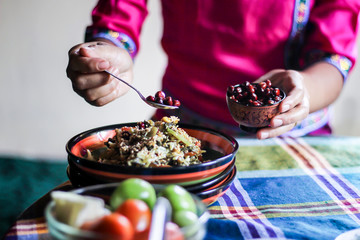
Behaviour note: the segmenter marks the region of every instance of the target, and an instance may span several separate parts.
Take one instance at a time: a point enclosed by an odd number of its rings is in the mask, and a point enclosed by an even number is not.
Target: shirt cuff
[[[353,64],[351,60],[348,58],[344,56],[337,54],[328,53],[320,50],[315,50],[311,52],[307,56],[306,60],[307,66],[316,62],[323,61],[327,62],[332,65],[336,67],[342,75],[344,80],[344,82],[347,78],[350,70]]]
[[[86,30],[85,39],[85,41],[91,41],[97,38],[102,38],[106,39],[110,41],[117,46],[122,48],[126,50],[130,55],[133,59],[136,56],[137,50],[135,42],[126,34],[119,32],[114,31],[107,29],[100,29],[92,28],[88,27]]]

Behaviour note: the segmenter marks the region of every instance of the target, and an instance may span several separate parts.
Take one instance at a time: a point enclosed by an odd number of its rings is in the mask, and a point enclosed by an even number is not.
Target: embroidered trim
[[[352,66],[352,64],[351,60],[344,56],[342,56],[338,54],[333,54],[329,53],[319,50],[314,50],[310,52],[309,52],[306,57],[306,61],[308,65],[315,63],[313,62],[321,61],[325,61],[331,64],[337,68],[343,76],[344,80],[346,79]]]
[[[298,59],[300,55],[300,51],[304,41],[304,28],[308,22],[309,16],[309,10],[310,0],[295,0],[295,4],[293,18],[293,23],[292,28],[289,39],[287,43],[285,54],[285,68],[291,68],[298,69],[300,68]]]
[[[294,16],[294,21],[297,23],[293,25],[293,30],[292,34],[298,35],[304,28],[308,21],[309,17],[309,3],[310,1],[305,0],[301,0],[296,4],[296,8]]]
[[[118,32],[106,29],[100,29],[92,28],[88,27],[86,30],[85,41],[90,41],[96,38],[103,38],[108,40],[112,42],[117,46],[127,50],[131,57],[133,58],[136,56],[137,50],[135,42],[127,35],[123,33]]]
[[[330,115],[328,107],[323,109],[309,114],[307,118],[303,120],[300,124],[296,125],[292,130],[282,135],[283,136],[299,137],[302,136],[306,135],[323,127],[328,123],[330,119]]]
[[[285,62],[286,68],[300,69],[301,68],[299,60],[298,60],[302,53],[300,53],[304,40],[304,29],[309,20],[310,0],[295,0],[295,5],[293,17],[293,24],[291,33],[286,47],[285,56]],[[352,62],[347,57],[336,54],[329,53],[319,50],[314,50],[309,52],[305,58],[305,65],[307,66],[315,62],[320,61],[324,61],[329,63],[336,67],[340,71],[345,81],[352,66]]]

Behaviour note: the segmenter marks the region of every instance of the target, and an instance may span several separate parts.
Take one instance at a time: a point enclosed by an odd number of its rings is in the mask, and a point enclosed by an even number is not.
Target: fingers
[[[72,55],[82,55],[80,54],[80,50],[81,48],[88,49],[94,49],[99,48],[105,46],[109,46],[111,45],[107,43],[102,41],[96,41],[92,42],[83,43],[76,45],[69,50],[68,52],[69,58]],[[90,57],[91,56],[86,56],[88,57]],[[85,56],[87,55],[83,55]]]
[[[99,72],[101,73],[83,74],[74,74],[72,78],[73,86],[74,89],[82,91],[83,90],[100,87],[110,82],[110,77],[107,73]]]
[[[119,68],[120,72],[128,70],[132,65],[132,60],[128,52],[123,49],[107,43],[101,42],[92,42],[85,45],[81,45],[74,49],[69,56],[70,59],[73,56],[81,56],[86,58],[84,59],[89,59],[94,61],[99,64],[98,70],[103,71],[109,67],[107,64],[111,65],[113,67]],[[103,66],[100,65],[103,64]]]
[[[90,104],[96,106],[102,106],[114,100],[128,91],[128,87],[120,84],[118,81],[103,71],[108,70],[114,74],[120,76],[125,80],[131,82],[132,80],[132,60],[127,51],[123,49],[102,41],[96,41],[77,45],[70,49],[68,53],[69,57],[68,65],[66,70],[68,78],[72,81],[73,90]]]
[[[280,114],[276,116],[271,120],[269,128],[265,128],[258,131],[256,135],[258,139],[263,139],[275,137],[279,136],[289,131],[296,126],[296,123],[301,121],[307,117],[309,113],[309,102],[307,98],[304,98],[302,102],[298,105],[290,110]]]
[[[70,78],[72,74],[76,72],[81,73],[92,73],[101,72],[109,68],[110,66],[110,62],[101,58],[86,56],[80,54],[80,52],[85,53],[91,52],[83,48],[79,48],[81,49],[75,50],[69,56],[69,61],[67,69],[68,78],[69,76]]]
[[[94,106],[99,106],[97,107],[103,106],[111,102],[116,99],[117,99],[118,95],[116,92],[117,91],[112,91],[114,92],[111,92],[107,95],[96,100],[91,102],[87,102]]]
[[[67,74],[71,79],[71,76],[75,73],[96,73],[101,72],[109,68],[110,66],[109,62],[105,61],[101,59],[95,58],[78,57],[76,58],[72,58],[69,60],[69,64],[67,68]]]
[[[296,123],[293,123],[289,125],[285,125],[277,128],[276,129],[266,128],[260,130],[256,133],[256,137],[259,139],[264,139],[276,137],[281,135],[289,131],[293,128],[295,127]]]
[[[309,108],[306,104],[302,104],[284,113],[280,114],[276,116],[270,121],[270,125],[272,128],[276,128],[282,126],[292,124],[300,121],[304,119],[308,116],[309,112]]]
[[[119,81],[115,80],[116,79],[111,79],[109,82],[104,85],[100,86],[101,87],[88,88],[84,90],[80,90],[75,86],[73,84],[73,87],[74,91],[82,97],[89,103],[92,105],[97,106],[102,106],[116,99],[119,95]]]
[[[109,68],[109,64],[101,61],[97,61],[97,59],[93,59],[82,57],[74,57],[69,60],[69,64],[67,68],[67,75],[71,80],[75,91],[79,91],[94,88],[99,87],[108,83],[110,78],[109,75],[103,72],[104,69]]]
[[[279,107],[280,114],[281,113],[283,113],[289,110],[290,109],[292,109],[301,103],[301,100],[302,102],[304,98],[304,94],[305,94],[303,89],[295,87],[294,89],[290,91],[286,97],[281,103]]]
[[[263,81],[269,79],[272,81],[273,85],[278,87],[285,91],[287,95],[285,99],[280,103],[279,110],[280,114],[271,119],[270,126],[262,129],[257,132],[257,139],[264,139],[279,136],[291,130],[296,124],[304,119],[308,116],[310,109],[310,103],[308,94],[303,81],[303,76],[299,72],[292,70],[281,70],[277,69],[272,71],[271,71],[259,78],[258,81]]]

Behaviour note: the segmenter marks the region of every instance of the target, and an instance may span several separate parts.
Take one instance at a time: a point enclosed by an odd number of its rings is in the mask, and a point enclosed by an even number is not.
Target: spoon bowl
[[[128,86],[134,90],[135,90],[142,100],[150,106],[155,107],[153,108],[164,109],[176,109],[179,107],[177,106],[167,105],[154,102],[150,101],[148,101],[140,91],[130,84],[122,79],[118,77],[112,73],[106,70],[103,72],[105,72],[115,78]]]

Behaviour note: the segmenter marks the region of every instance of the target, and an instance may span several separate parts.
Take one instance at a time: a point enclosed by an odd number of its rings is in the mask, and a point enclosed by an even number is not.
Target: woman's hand
[[[129,88],[103,71],[108,70],[128,82],[132,82],[133,78],[133,62],[127,51],[108,42],[104,41],[97,41],[80,44],[75,46],[69,50],[69,60],[67,68],[67,75],[71,80],[74,91],[86,100],[89,104],[96,106],[102,106],[116,99],[127,92]]]
[[[280,104],[279,107],[280,114],[272,118],[270,123],[270,127],[259,130],[256,135],[258,139],[264,139],[278,136],[283,134],[289,131],[296,126],[296,123],[301,121],[307,117],[310,111],[310,106],[309,95],[305,86],[304,79],[301,73],[293,70],[273,70],[267,73],[254,82],[261,82],[267,79],[271,80],[273,86],[279,87],[280,89],[284,90],[287,96]]]

